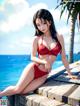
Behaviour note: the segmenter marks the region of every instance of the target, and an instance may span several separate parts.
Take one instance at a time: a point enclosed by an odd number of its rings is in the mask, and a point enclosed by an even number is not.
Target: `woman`
[[[34,38],[32,48],[31,59],[33,62],[28,65],[24,70],[22,74],[18,83],[14,86],[10,86],[5,89],[4,90],[0,92],[0,97],[3,96],[7,96],[17,94],[24,94],[34,90],[40,86],[40,85],[44,83],[47,78],[48,74],[51,70],[52,65],[56,59],[57,55],[60,53],[62,57],[62,60],[70,78],[76,78],[76,76],[73,76],[70,71],[69,66],[69,64],[66,58],[64,46],[64,43],[63,36],[58,34],[55,28],[55,27],[52,15],[51,14],[48,10],[44,9],[41,9],[37,11],[33,18],[33,22],[35,29],[35,34],[36,36]],[[36,55],[38,52],[38,58]]]

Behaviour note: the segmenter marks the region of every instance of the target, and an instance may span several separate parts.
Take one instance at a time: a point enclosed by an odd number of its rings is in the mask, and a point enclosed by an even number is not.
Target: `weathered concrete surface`
[[[79,102],[80,96],[80,92],[79,85],[74,84],[70,83],[72,84],[68,83],[62,82],[52,80],[46,83],[42,86],[38,88],[37,93],[40,95],[46,96],[46,97],[57,100],[61,102],[73,104],[69,102],[68,101],[71,96],[70,95],[76,91],[75,95],[76,94],[77,95],[76,98],[78,95],[79,98],[75,101],[77,101],[79,105],[80,100]],[[70,100],[73,100],[73,102],[75,97],[73,96],[74,97]]]
[[[74,106],[80,106],[80,85],[74,92],[73,91],[71,95],[69,95],[68,99],[68,103],[73,105]]]
[[[70,105],[60,102],[59,101],[48,98],[47,97],[36,94],[31,94],[27,95],[23,96],[25,95],[15,95],[14,105],[10,104],[12,105],[7,105],[10,106],[70,106]]]

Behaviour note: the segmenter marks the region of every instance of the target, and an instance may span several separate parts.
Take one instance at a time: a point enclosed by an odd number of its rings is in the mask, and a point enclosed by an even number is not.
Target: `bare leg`
[[[31,82],[28,86],[24,87],[26,88],[21,92],[21,94],[25,94],[30,92],[36,89],[40,86],[46,81],[47,77],[47,75],[45,75],[41,77],[32,81]]]
[[[29,83],[33,80],[34,76],[34,66],[33,68],[34,63],[30,63],[24,70],[16,86],[10,86],[5,89],[6,90],[0,91],[0,97],[3,96],[7,96],[15,94],[19,94]]]

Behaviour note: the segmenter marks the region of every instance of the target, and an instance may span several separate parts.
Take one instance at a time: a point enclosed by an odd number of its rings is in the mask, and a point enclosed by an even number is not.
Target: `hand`
[[[51,70],[51,66],[49,62],[46,61],[45,66],[46,71],[47,70]]]
[[[69,74],[67,75],[72,79],[77,79],[79,78],[75,75]]]

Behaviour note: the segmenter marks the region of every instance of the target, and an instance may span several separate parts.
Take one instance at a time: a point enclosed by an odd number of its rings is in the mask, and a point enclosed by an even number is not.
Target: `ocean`
[[[0,55],[0,90],[2,90],[9,86],[10,85],[15,85],[18,81],[24,68],[31,62],[30,55]],[[64,64],[62,63],[60,55],[58,55],[58,56],[52,67],[52,69],[54,69]],[[74,58],[75,61],[80,60],[80,54],[76,54],[75,53]]]

